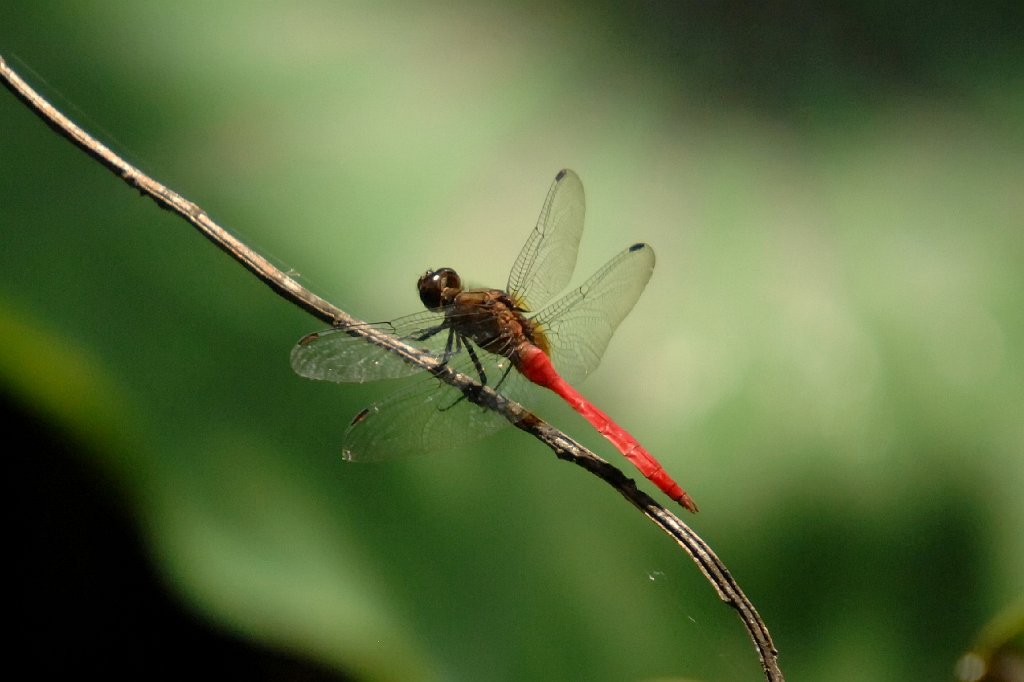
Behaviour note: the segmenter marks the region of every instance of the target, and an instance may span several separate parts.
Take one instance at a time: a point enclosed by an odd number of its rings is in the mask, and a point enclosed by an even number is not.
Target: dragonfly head
[[[426,272],[418,281],[418,290],[422,302],[427,309],[437,311],[453,303],[455,298],[462,290],[461,280],[456,271],[450,268],[439,268],[441,269]]]

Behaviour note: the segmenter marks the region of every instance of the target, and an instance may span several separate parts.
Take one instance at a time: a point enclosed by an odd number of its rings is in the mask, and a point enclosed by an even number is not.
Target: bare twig
[[[689,555],[712,585],[721,599],[737,611],[757,650],[766,679],[773,682],[784,679],[777,660],[777,653],[765,623],[722,563],[703,539],[678,518],[640,490],[618,469],[514,402],[437,362],[431,356],[362,324],[348,331],[419,367],[461,391],[468,400],[499,413],[517,427],[531,434],[552,449],[558,457],[574,463],[596,475],[613,487],[677,543]],[[7,88],[52,128],[163,208],[173,211],[192,224],[207,238],[238,261],[282,297],[330,325],[359,325],[359,321],[300,285],[213,221],[202,208],[132,166],[61,113],[29,86],[0,56],[0,79]]]

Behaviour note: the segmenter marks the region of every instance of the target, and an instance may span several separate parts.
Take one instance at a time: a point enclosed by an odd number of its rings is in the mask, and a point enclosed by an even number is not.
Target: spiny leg
[[[513,368],[513,364],[509,360],[509,364],[502,375],[500,380],[494,385],[493,390],[497,391],[498,389],[508,376]]]
[[[478,374],[479,383],[482,385],[487,385],[487,379],[486,372],[472,344],[468,338],[458,336],[456,342],[460,346],[464,346],[469,355]],[[445,411],[449,410],[467,398],[467,394],[463,394],[454,401],[448,405],[439,409],[439,411]]]
[[[461,351],[461,336],[457,335],[454,329],[449,328],[449,334],[445,344],[444,352],[440,360],[440,364],[447,365],[453,354]],[[453,350],[453,339],[455,343],[455,347]]]
[[[423,330],[416,335],[411,337],[414,341],[419,342],[424,341],[434,336],[445,329],[450,327],[446,324],[442,323],[434,327]]]
[[[481,385],[487,385],[487,378],[485,370],[477,354],[467,338],[465,341],[465,347],[472,360],[474,366],[478,373],[479,381]]]

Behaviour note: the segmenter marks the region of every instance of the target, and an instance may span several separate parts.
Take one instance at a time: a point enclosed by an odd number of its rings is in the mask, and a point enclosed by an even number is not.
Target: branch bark
[[[703,539],[676,516],[643,492],[620,470],[514,402],[437,362],[429,355],[370,328],[356,326],[351,332],[419,367],[459,390],[471,401],[499,413],[520,429],[532,435],[552,449],[558,458],[572,462],[604,480],[671,538],[689,555],[723,601],[735,610],[749,634],[759,656],[765,678],[771,682],[781,682],[784,678],[778,664],[778,654],[765,623],[725,566]],[[299,307],[329,325],[360,325],[360,321],[306,289],[212,220],[202,208],[135,168],[69,119],[29,86],[0,56],[0,79],[9,90],[50,127],[163,208],[178,214],[287,301]]]

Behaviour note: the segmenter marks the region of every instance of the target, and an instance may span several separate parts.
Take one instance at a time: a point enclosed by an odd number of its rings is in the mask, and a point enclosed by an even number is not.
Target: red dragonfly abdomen
[[[696,513],[699,509],[690,497],[668,474],[657,460],[630,434],[584,397],[558,374],[546,353],[534,345],[525,342],[516,351],[516,366],[523,375],[532,382],[553,391],[562,398],[618,449],[647,478],[673,500],[678,502],[689,511]]]

